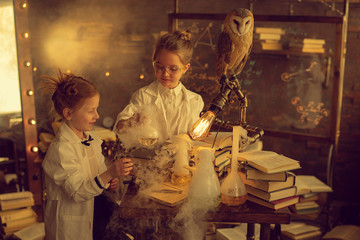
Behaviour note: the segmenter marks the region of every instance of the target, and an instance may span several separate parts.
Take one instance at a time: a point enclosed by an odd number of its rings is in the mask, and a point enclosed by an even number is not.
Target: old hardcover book
[[[300,202],[294,205],[290,208],[293,213],[300,214],[316,213],[317,212],[320,210],[320,207],[318,203],[314,202]]]
[[[270,39],[273,40],[280,40],[281,38],[281,34],[267,33],[260,33],[259,35],[259,39],[262,40]]]
[[[239,173],[242,179],[245,184],[258,189],[262,190],[266,192],[271,192],[287,188],[294,186],[295,182],[295,175],[289,171],[288,176],[286,181],[279,182],[273,181],[251,180],[247,179],[245,175],[245,173],[240,171]]]
[[[285,31],[283,29],[279,28],[263,27],[256,27],[255,29],[255,33],[259,34],[262,33],[266,33],[277,34],[284,35],[285,33]]]
[[[323,239],[326,240],[355,240],[359,239],[360,233],[360,226],[352,225],[344,225],[340,226],[337,226],[323,236]]]
[[[246,187],[247,192],[254,196],[258,197],[266,201],[270,202],[281,199],[293,196],[297,195],[296,194],[296,188],[295,186],[288,188],[283,189],[271,192],[266,192],[264,191],[248,185],[245,185]]]
[[[229,148],[225,148],[223,149],[215,152],[215,154],[214,167],[215,171],[220,172],[225,167],[229,165],[230,164],[230,160],[229,155],[231,151],[231,149]]]
[[[262,42],[261,45],[263,50],[283,50],[282,44],[279,42],[275,42],[271,43],[267,42]]]
[[[271,173],[265,173],[254,168],[250,166],[245,164],[245,166],[243,166],[242,171],[244,171],[246,175],[246,179],[251,180],[257,180],[274,181],[283,182],[287,180],[287,172]]]
[[[0,194],[0,205],[1,211],[19,208],[34,206],[34,201],[32,193],[28,191],[24,191],[26,192],[18,192],[10,193]]]
[[[301,168],[299,162],[300,161],[295,160],[271,151],[254,151],[250,152],[240,152],[238,155],[238,161],[246,161],[248,165],[249,165],[263,172],[268,173],[276,173],[281,172],[288,171]]]
[[[316,177],[311,175],[297,175],[296,178],[295,186],[297,187],[297,195],[301,195],[309,193],[331,192],[333,192],[332,188],[324,183]]]
[[[302,240],[309,239],[316,239],[313,237],[320,237],[322,233],[319,227],[306,224],[296,227],[284,228],[282,226],[282,229],[281,234],[284,239]]]
[[[320,39],[308,38],[304,38],[303,41],[304,44],[325,44],[325,39]]]
[[[294,196],[274,201],[269,202],[257,197],[250,194],[247,195],[247,200],[258,204],[271,209],[276,210],[283,208],[288,207],[298,202],[298,196]]]
[[[325,49],[323,48],[302,48],[301,52],[302,50],[302,52],[315,53],[324,53],[325,51]]]
[[[32,208],[31,207],[27,207],[27,208],[14,209],[12,210],[0,211],[0,215],[1,223],[5,223],[10,221],[14,221],[20,219],[29,217],[34,216],[36,215]]]
[[[37,216],[33,216],[25,218],[24,218],[13,221],[5,222],[7,223],[2,224],[2,227],[5,233],[7,234],[12,233],[28,226],[32,224],[37,222]]]

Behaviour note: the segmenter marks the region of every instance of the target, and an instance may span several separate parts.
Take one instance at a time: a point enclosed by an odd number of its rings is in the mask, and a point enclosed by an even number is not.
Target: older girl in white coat
[[[125,131],[127,127],[130,127],[133,122],[140,124],[142,117],[139,118],[139,114],[144,106],[151,106],[154,110],[152,116],[156,116],[151,122],[157,130],[159,134],[159,141],[162,142],[170,138],[174,135],[187,133],[193,124],[199,117],[199,115],[203,108],[204,103],[200,95],[187,89],[180,81],[181,78],[190,67],[190,63],[193,51],[193,47],[190,38],[190,32],[186,31],[177,31],[173,33],[168,33],[160,37],[154,50],[153,57],[153,63],[155,74],[157,80],[153,82],[149,85],[140,89],[133,94],[130,102],[123,111],[118,114],[117,120],[114,126],[114,131],[119,134]]]
[[[62,117],[63,121],[57,135],[50,145],[42,165],[45,173],[45,180],[47,197],[44,217],[46,240],[78,240],[83,239],[92,240],[94,197],[101,194],[104,189],[109,187],[115,189],[117,185],[117,177],[130,174],[133,164],[130,159],[118,159],[107,169],[102,152],[101,145],[102,141],[89,133],[99,116],[97,110],[99,103],[99,94],[93,84],[87,80],[73,75],[63,74],[59,71],[58,78],[46,77],[47,81],[43,84],[43,89],[52,92],[52,102],[57,113]]]

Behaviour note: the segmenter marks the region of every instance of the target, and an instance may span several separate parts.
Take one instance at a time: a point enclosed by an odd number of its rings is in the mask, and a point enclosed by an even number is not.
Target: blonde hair
[[[44,80],[40,85],[40,91],[43,93],[48,93],[52,94],[53,107],[56,113],[63,117],[63,112],[64,108],[75,109],[81,106],[81,105],[86,98],[90,98],[94,96],[99,93],[95,86],[89,81],[79,76],[75,76],[74,74],[67,74],[63,73],[59,70],[56,78],[49,76],[41,76]]]
[[[190,41],[191,36],[191,32],[187,30],[178,30],[172,33],[167,33],[161,36],[158,40],[155,46],[152,60],[155,61],[157,60],[158,53],[163,49],[173,52],[179,56],[182,63],[185,64],[189,63],[191,60],[193,52],[193,46],[191,40]]]

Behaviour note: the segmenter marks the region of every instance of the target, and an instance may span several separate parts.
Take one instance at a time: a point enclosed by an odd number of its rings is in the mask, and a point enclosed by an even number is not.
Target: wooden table
[[[254,239],[254,224],[259,223],[261,227],[260,234],[260,240],[270,240],[270,224],[276,224],[275,232],[278,237],[280,234],[280,224],[290,224],[290,212],[288,208],[286,208],[276,211],[266,208],[248,201],[241,206],[231,207],[221,204],[213,211],[206,214],[206,221],[220,223],[247,223],[247,239]],[[120,206],[120,216],[125,219],[144,218],[161,218],[168,219],[176,216],[182,205],[171,207],[161,204],[149,199],[135,195],[126,195]],[[139,231],[135,239],[145,239],[144,234]]]

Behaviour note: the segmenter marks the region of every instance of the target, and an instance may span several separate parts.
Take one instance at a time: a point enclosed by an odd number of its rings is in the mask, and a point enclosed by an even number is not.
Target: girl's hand
[[[118,182],[119,182],[118,178],[113,178],[110,182],[109,181],[110,185],[108,189],[111,190],[116,190],[117,186],[118,186]]]
[[[109,169],[112,178],[129,175],[131,170],[133,169],[133,164],[129,158],[120,158],[122,159],[118,159],[114,162],[112,164]]]

